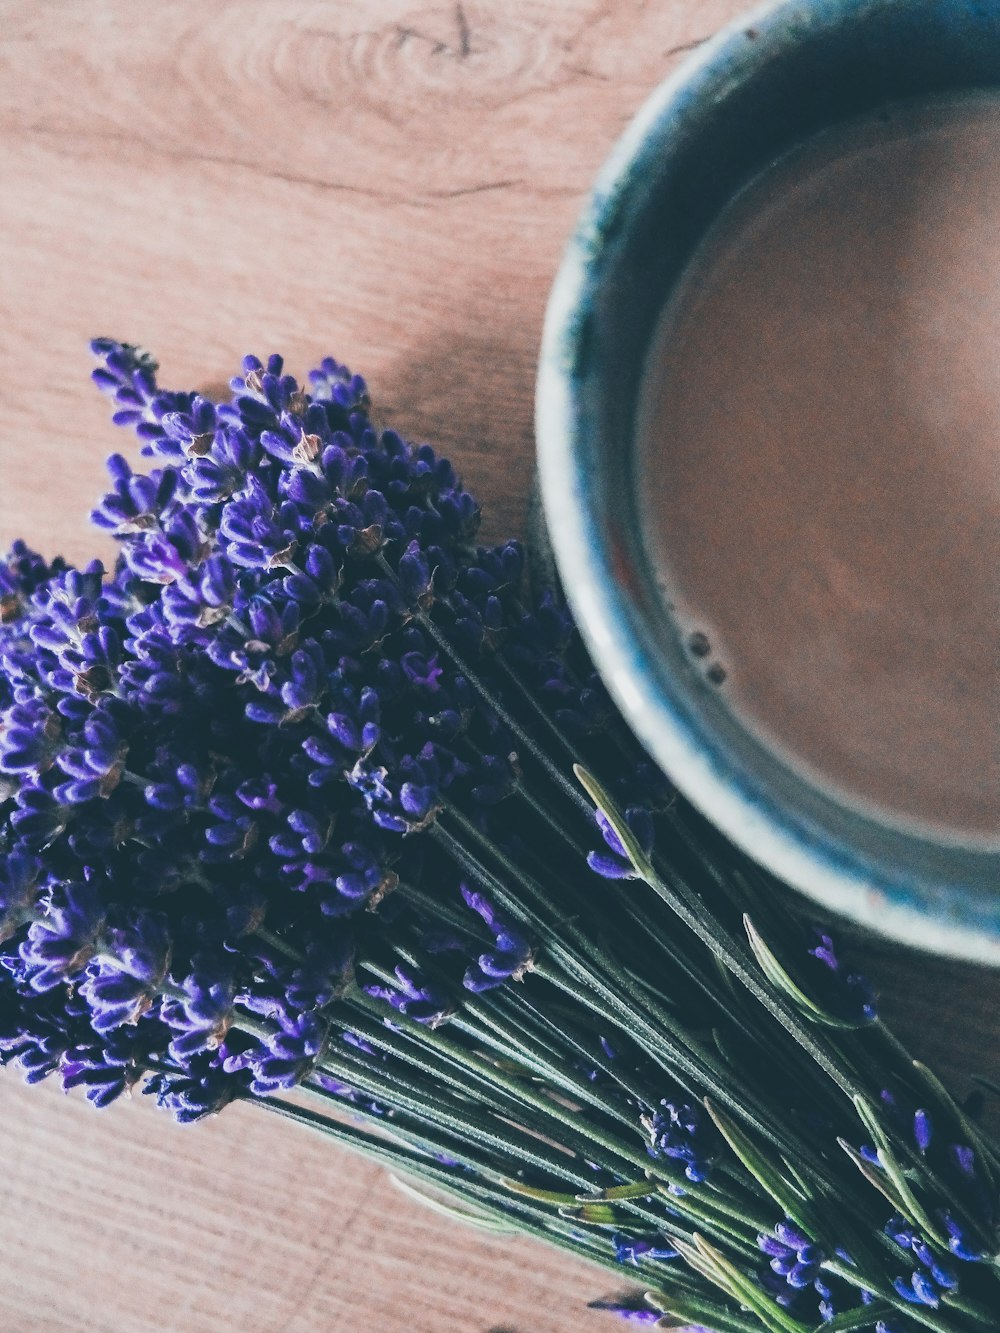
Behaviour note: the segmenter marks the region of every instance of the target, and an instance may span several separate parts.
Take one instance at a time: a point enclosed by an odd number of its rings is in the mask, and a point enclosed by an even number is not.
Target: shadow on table
[[[533,397],[539,331],[520,309],[516,320],[508,317],[500,301],[489,305],[482,295],[461,311],[452,311],[451,325],[429,329],[417,355],[396,361],[383,376],[375,397],[378,418],[413,440],[429,442],[453,460],[484,507],[483,540],[526,535],[526,516],[534,469]],[[859,931],[840,921],[830,921],[830,927],[870,977],[880,995],[880,1012],[913,1054],[933,1067],[961,1099],[973,1090],[972,1073],[1000,1083],[1000,969],[991,970],[919,953]],[[1000,1098],[987,1100],[983,1119],[1000,1131]],[[789,890],[789,907],[811,913],[803,899]],[[516,1333],[498,1327],[489,1333]]]
[[[528,319],[516,324],[505,319],[502,311],[472,307],[455,314],[454,326],[429,330],[418,357],[397,361],[383,374],[374,403],[380,420],[416,442],[427,441],[455,464],[465,483],[483,506],[482,541],[493,542],[525,535],[527,505],[534,473],[534,387],[539,329],[534,329]]]
[[[1000,1084],[1000,971],[919,953],[870,936],[852,938],[852,952],[880,993],[880,1013],[913,1054],[932,1067],[961,1099],[974,1089],[972,1073]],[[1000,1130],[1000,1098],[987,1098],[982,1118],[995,1132]]]

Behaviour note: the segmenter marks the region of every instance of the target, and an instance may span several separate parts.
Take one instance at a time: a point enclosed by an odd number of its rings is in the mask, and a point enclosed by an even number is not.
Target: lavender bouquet
[[[478,506],[446,462],[374,424],[365,382],[329,359],[300,387],[276,358],[246,358],[228,404],[158,388],[154,363],[135,347],[98,339],[95,379],[152,462],[145,474],[113,455],[112,487],[93,515],[121,544],[114,570],[49,563],[17,541],[0,567],[0,1053],[32,1082],[53,1074],[101,1107],[138,1086],[180,1121],[195,1121],[240,1098],[317,1130],[398,1170],[430,1205],[475,1225],[537,1236],[642,1284],[635,1296],[595,1303],[642,1324],[730,1333],[969,1332],[1000,1327],[998,1244],[1000,1152],[929,1070],[909,1058],[878,1018],[872,988],[842,964],[831,940],[790,915],[767,877],[722,841],[650,766],[611,706],[557,595],[526,596],[520,546],[477,547]]]

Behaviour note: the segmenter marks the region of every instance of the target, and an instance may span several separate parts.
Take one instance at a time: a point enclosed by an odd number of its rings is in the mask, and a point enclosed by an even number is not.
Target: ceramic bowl
[[[556,278],[546,318],[537,391],[537,431],[541,484],[547,524],[564,585],[586,641],[611,693],[639,738],[680,789],[722,832],[771,871],[832,909],[913,944],[972,959],[1000,963],[1000,852],[944,844],[887,825],[843,805],[793,772],[748,732],[696,670],[658,595],[638,534],[633,435],[644,358],[660,311],[695,247],[721,209],[748,180],[795,143],[832,124],[891,101],[1000,84],[1000,5],[949,0],[785,0],[754,11],[707,42],[656,90],[621,139],[593,188]]]

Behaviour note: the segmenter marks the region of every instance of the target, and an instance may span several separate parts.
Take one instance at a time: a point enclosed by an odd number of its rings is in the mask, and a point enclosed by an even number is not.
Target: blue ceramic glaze
[[[548,529],[563,580],[586,642],[612,694],[641,741],[691,801],[731,839],[773,872],[823,903],[887,934],[941,952],[1000,965],[1000,852],[950,845],[887,827],[804,782],[746,731],[691,666],[676,628],[666,623],[637,534],[632,424],[646,351],[665,300],[709,224],[739,188],[789,148],[819,130],[895,100],[1000,85],[1000,3],[991,0],[786,0],[753,11],[706,43],[652,95],[604,165],[572,238],[550,296],[536,394],[539,467]]]

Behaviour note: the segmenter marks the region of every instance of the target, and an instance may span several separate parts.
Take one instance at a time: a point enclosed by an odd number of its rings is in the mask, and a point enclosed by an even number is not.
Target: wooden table
[[[299,375],[330,352],[368,376],[383,421],[445,448],[486,503],[486,536],[521,532],[532,469],[533,378],[545,300],[566,237],[599,164],[648,91],[691,48],[740,10],[739,0],[243,0],[238,3],[3,0],[0,12],[0,544],[17,535],[78,561],[109,549],[87,528],[86,511],[103,488],[103,456],[129,445],[88,383],[87,338],[102,333],[145,345],[159,357],[166,387],[223,387],[244,353],[280,350]],[[244,1330],[248,1333],[560,1333],[617,1326],[582,1303],[609,1290],[606,1275],[525,1242],[503,1243],[461,1229],[403,1198],[379,1171],[296,1128],[244,1107],[183,1130],[140,1100],[99,1113],[50,1084],[26,1090],[11,1071],[0,1076],[0,1329],[5,1333]],[[994,1023],[1000,977],[902,955],[879,943],[866,956],[906,1037],[964,1089],[969,1069],[1000,1073]]]

